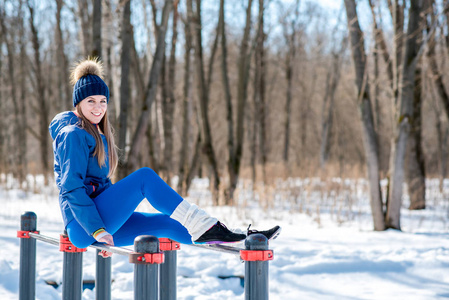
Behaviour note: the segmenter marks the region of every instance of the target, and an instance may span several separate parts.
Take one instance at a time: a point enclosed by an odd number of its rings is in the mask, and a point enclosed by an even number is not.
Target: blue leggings
[[[186,228],[177,221],[169,217],[183,199],[150,168],[141,168],[113,185],[104,191],[93,200],[108,232],[113,235],[115,246],[127,246],[133,244],[135,237],[142,235],[153,235],[159,237],[169,238],[185,244],[192,244],[191,237]],[[71,241],[76,247],[85,248],[96,241],[92,236],[88,235],[74,218],[67,226],[67,232]],[[136,212],[134,211],[145,197],[153,207],[162,213],[146,213]]]

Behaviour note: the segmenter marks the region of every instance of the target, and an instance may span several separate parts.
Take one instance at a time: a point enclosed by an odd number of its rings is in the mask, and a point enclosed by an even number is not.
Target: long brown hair
[[[95,138],[96,144],[95,150],[93,155],[96,156],[100,167],[103,167],[106,163],[106,154],[102,138],[98,129],[100,129],[106,138],[108,147],[109,159],[109,170],[108,177],[111,177],[117,168],[118,160],[117,148],[115,142],[114,135],[114,131],[108,120],[107,112],[106,110],[105,114],[102,119],[98,124],[98,128],[87,119],[83,114],[81,110],[80,105],[76,105],[76,111],[81,119],[80,126],[84,129]]]

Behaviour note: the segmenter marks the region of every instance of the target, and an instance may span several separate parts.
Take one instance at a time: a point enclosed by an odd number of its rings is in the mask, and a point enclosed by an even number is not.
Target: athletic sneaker
[[[229,243],[242,241],[246,238],[246,234],[235,233],[229,230],[225,225],[218,221],[218,222],[202,235],[198,239],[193,242],[196,244],[212,244]]]
[[[256,234],[257,233],[262,234],[269,240],[276,239],[278,235],[279,235],[281,231],[281,227],[280,226],[276,226],[270,229],[263,231],[254,230],[250,230],[251,224],[250,224],[247,230],[247,236],[248,236],[252,234]]]

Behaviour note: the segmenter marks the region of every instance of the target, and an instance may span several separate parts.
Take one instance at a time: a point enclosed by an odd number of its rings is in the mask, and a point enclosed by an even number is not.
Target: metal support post
[[[99,300],[111,300],[111,257],[104,258],[98,255],[101,250],[97,249],[96,254],[97,252],[96,261],[96,277],[95,281],[96,299]]]
[[[19,300],[30,300],[35,299],[35,289],[36,267],[36,240],[29,237],[29,232],[36,232],[37,220],[37,215],[33,212],[25,212],[21,217],[21,231],[19,231],[17,235],[20,239],[20,264],[19,287]]]
[[[60,236],[60,251],[64,252],[63,257],[63,271],[62,294],[62,298],[65,300],[82,300],[82,263],[83,253],[86,249],[77,248],[69,241],[68,236],[64,234]]]
[[[138,236],[134,241],[134,247],[135,253],[129,254],[129,261],[135,264],[134,271],[134,300],[159,300],[159,264],[164,263],[164,257],[163,253],[159,252],[159,241],[157,237],[146,235],[142,236]]]
[[[247,300],[268,300],[269,296],[268,281],[268,260],[273,260],[273,252],[268,249],[268,240],[263,234],[254,234],[247,237],[245,241],[245,246],[246,250],[241,250],[241,257],[245,262],[245,278],[244,282],[245,298]]]
[[[177,295],[176,292],[177,266],[177,254],[176,250],[180,250],[180,244],[176,242],[166,238],[159,238],[160,246],[160,250],[164,252],[164,256],[165,261],[160,267],[160,300],[176,300]]]

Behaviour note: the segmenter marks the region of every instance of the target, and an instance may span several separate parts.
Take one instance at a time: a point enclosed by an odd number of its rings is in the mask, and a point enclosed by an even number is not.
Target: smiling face
[[[86,98],[79,103],[81,111],[86,118],[93,124],[98,124],[104,116],[107,110],[107,100],[105,96],[101,95],[94,95]]]

